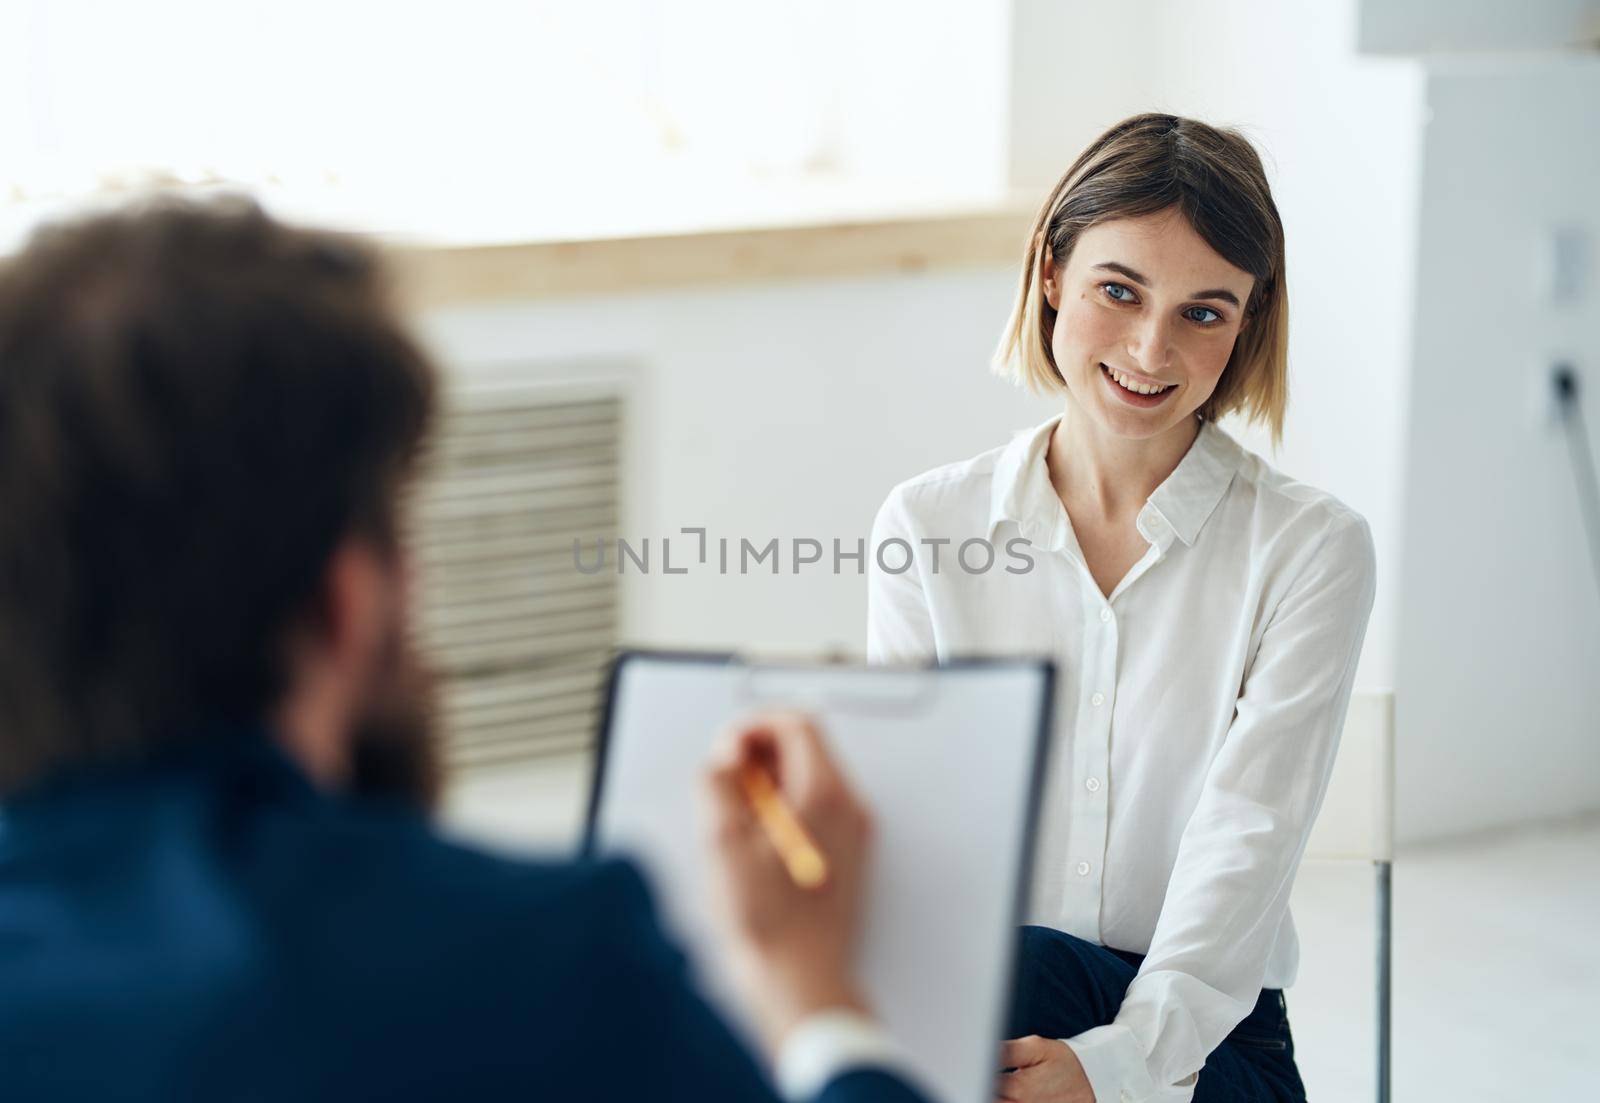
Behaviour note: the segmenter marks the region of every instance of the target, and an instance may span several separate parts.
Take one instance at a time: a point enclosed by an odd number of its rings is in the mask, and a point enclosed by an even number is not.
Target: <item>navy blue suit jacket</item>
[[[10,1100],[297,1100],[546,1099],[556,1101],[771,1100],[771,1090],[758,1067],[692,988],[682,956],[665,942],[641,878],[625,863],[530,863],[493,857],[443,841],[419,817],[400,808],[323,796],[259,733],[239,733],[140,767],[62,779],[0,805],[0,1096]],[[857,1072],[834,1079],[820,1098],[827,1103],[914,1103],[921,1097],[884,1072]]]

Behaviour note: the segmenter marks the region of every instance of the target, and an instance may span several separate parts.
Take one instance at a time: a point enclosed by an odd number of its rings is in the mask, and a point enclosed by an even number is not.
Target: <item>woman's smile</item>
[[[1177,389],[1177,384],[1158,385],[1145,381],[1133,375],[1110,367],[1102,361],[1099,365],[1100,374],[1111,391],[1124,403],[1139,408],[1153,408],[1164,403]]]

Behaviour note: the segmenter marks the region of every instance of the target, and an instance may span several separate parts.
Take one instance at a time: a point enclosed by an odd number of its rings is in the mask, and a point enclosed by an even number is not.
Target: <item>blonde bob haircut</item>
[[[1255,277],[1254,288],[1243,310],[1245,323],[1213,394],[1197,413],[1212,422],[1237,409],[1269,428],[1275,445],[1281,438],[1288,394],[1287,365],[1288,312],[1282,225],[1258,153],[1240,133],[1169,114],[1140,114],[1116,124],[1094,141],[1059,180],[1039,210],[1028,238],[1018,296],[992,363],[993,371],[1038,392],[1064,391],[1066,384],[1053,358],[1052,339],[1057,313],[1043,294],[1043,269],[1048,255],[1058,267],[1066,263],[1081,232],[1098,223],[1179,209],[1203,240],[1229,263]]]

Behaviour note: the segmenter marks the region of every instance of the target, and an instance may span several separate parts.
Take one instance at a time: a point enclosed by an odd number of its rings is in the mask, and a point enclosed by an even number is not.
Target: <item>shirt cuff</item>
[[[1145,1054],[1137,1039],[1129,1028],[1114,1022],[1062,1040],[1076,1055],[1094,1092],[1096,1103],[1139,1103],[1158,1098],[1156,1085],[1150,1077]]]
[[[900,1073],[907,1065],[904,1055],[877,1021],[856,1011],[840,1008],[812,1013],[790,1030],[780,1047],[774,1072],[779,1093],[792,1103],[813,1099],[833,1080],[844,1073],[861,1069],[872,1069]]]

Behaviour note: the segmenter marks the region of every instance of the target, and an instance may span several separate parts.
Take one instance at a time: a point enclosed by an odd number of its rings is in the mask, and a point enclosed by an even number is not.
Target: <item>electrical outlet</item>
[[[1545,300],[1552,305],[1560,307],[1572,306],[1582,301],[1588,293],[1592,266],[1592,248],[1590,234],[1584,226],[1573,223],[1550,227],[1544,237],[1543,279]]]
[[[1562,376],[1565,372],[1566,385],[1570,386],[1570,401],[1576,401],[1582,382],[1574,358],[1561,356],[1552,356],[1539,360],[1532,372],[1532,385],[1529,389],[1531,411],[1534,424],[1541,429],[1559,428],[1569,413],[1569,402],[1563,392]]]

